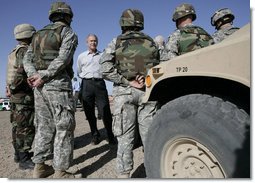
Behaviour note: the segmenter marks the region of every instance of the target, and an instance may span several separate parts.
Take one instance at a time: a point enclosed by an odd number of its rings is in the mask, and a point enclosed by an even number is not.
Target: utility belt
[[[103,79],[101,78],[97,78],[91,77],[93,78],[83,78],[83,80],[87,80],[98,81],[103,81]]]

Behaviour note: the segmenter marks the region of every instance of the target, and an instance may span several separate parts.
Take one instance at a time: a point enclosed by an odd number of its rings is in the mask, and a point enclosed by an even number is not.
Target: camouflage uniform
[[[51,155],[53,150],[53,166],[55,170],[65,170],[69,168],[73,155],[73,141],[75,125],[74,108],[74,103],[72,93],[72,86],[71,79],[73,76],[72,66],[73,62],[73,56],[78,43],[78,38],[69,25],[60,21],[57,21],[52,24],[47,25],[44,28],[37,32],[24,58],[24,65],[28,76],[32,76],[38,72],[40,76],[44,81],[44,85],[34,89],[35,101],[35,125],[36,129],[34,155],[33,162],[37,164],[43,163],[49,155]]]
[[[191,23],[188,23],[182,27],[175,30],[169,37],[167,42],[165,46],[165,48],[160,56],[160,60],[163,61],[169,60],[175,57],[194,50],[213,44],[213,40],[211,36],[202,28]],[[183,4],[175,8],[172,20],[175,22],[179,19],[184,17],[188,15],[192,15],[192,20],[193,22],[196,18],[196,14],[194,9],[192,5],[187,4]]]
[[[142,90],[129,86],[129,81],[134,79],[138,71],[145,75],[147,70],[146,65],[150,67],[158,63],[158,51],[155,42],[148,36],[138,31],[127,31],[117,38],[113,39],[103,53],[100,59],[100,62],[103,75],[107,80],[114,82],[113,95],[114,99],[113,126],[113,134],[117,137],[118,143],[117,160],[116,158],[117,165],[116,169],[118,174],[129,174],[133,167],[133,150],[135,135],[135,129],[138,122],[139,131],[144,145],[149,126],[152,122],[152,118],[156,110],[156,102],[143,103],[142,98],[144,95],[144,90]],[[135,44],[142,40],[138,38],[140,36],[149,40],[150,40],[150,45],[154,51],[147,52],[149,51],[145,47],[135,46]],[[131,14],[137,10],[130,10],[123,11],[123,15],[126,11]],[[144,57],[147,53],[153,55],[150,59]],[[118,42],[123,40],[122,44]],[[136,50],[131,49],[136,47]],[[148,44],[149,42],[144,43]]]
[[[16,72],[13,72],[13,79],[8,85],[10,89],[11,95],[10,99],[11,105],[11,117],[10,117],[12,125],[12,129],[13,145],[16,152],[27,152],[31,149],[32,145],[34,139],[35,131],[33,123],[34,117],[34,97],[32,88],[28,84],[26,80],[27,76],[24,70],[22,60],[27,50],[28,46],[26,43],[22,42],[9,54],[9,59],[15,59],[14,65],[8,64],[9,67],[7,71],[8,74],[12,73],[12,68],[10,67],[16,68]],[[11,78],[8,75],[7,78]]]
[[[12,133],[13,145],[15,152],[14,161],[19,163],[19,169],[31,169],[34,167],[34,163],[31,160],[31,155],[29,152],[31,149],[34,138],[35,133],[35,129],[33,124],[34,116],[34,99],[33,92],[32,88],[28,85],[27,80],[27,76],[24,69],[23,64],[23,58],[28,48],[28,44],[30,44],[33,36],[36,30],[32,25],[28,24],[18,24],[14,29],[14,34],[15,38],[19,43],[12,51],[8,56],[7,81],[6,79],[7,87],[7,96],[10,97],[11,109],[10,120],[12,124]]]
[[[239,30],[239,28],[232,25],[233,23],[234,18],[235,18],[231,10],[227,8],[225,8],[217,10],[211,18],[211,25],[215,27],[217,31],[212,35],[213,38],[215,43],[219,43],[220,42],[235,32],[235,31]]]
[[[215,43],[219,43],[220,42],[232,34],[236,31],[240,29],[239,28],[231,26],[229,27],[223,28],[215,32],[212,36],[214,40]]]

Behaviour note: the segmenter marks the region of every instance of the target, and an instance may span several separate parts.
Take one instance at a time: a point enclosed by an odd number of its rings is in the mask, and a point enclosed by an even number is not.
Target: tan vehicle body
[[[220,43],[203,48],[177,57],[171,60],[163,62],[149,70],[146,80],[146,93],[144,98],[144,102],[153,101],[158,101],[159,105],[159,109],[155,115],[154,120],[149,130],[145,146],[145,161],[146,175],[150,178],[250,178],[250,79],[251,75],[250,30],[250,23],[239,30]]]
[[[157,84],[163,80],[171,78],[188,76],[211,77],[222,78],[235,81],[244,85],[250,88],[250,25],[246,25],[246,26],[220,43],[182,55],[173,59],[169,61],[163,62],[149,71],[148,75],[150,75],[151,81],[151,86],[146,86],[146,94],[144,100],[148,101],[151,93],[154,88]]]

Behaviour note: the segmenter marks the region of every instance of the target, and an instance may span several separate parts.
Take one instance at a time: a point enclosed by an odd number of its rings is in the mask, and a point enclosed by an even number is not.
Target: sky
[[[71,26],[78,36],[79,44],[74,55],[74,63],[73,68],[76,76],[76,67],[78,55],[87,49],[85,41],[86,37],[89,33],[93,33],[97,35],[99,39],[98,49],[102,51],[114,37],[116,37],[121,33],[121,29],[119,25],[119,19],[123,11],[128,8],[133,8],[141,10],[144,15],[144,28],[143,32],[149,35],[153,38],[158,35],[162,35],[165,39],[176,29],[175,24],[172,20],[172,15],[175,7],[183,3],[189,3],[193,5],[196,11],[197,17],[194,24],[203,27],[208,33],[212,34],[215,30],[210,23],[211,17],[215,11],[221,8],[230,8],[233,12],[235,16],[234,25],[238,27],[242,27],[251,21],[250,4],[250,0],[165,0],[66,0],[65,2],[70,5],[74,14],[73,21]],[[14,37],[13,30],[16,25],[23,23],[28,23],[33,25],[37,30],[40,29],[49,23],[48,14],[51,4],[55,0],[1,0],[1,12],[0,21],[1,25],[0,32],[0,38],[1,42],[0,47],[0,72],[2,77],[0,81],[0,98],[5,96],[5,90],[7,62],[8,53],[16,46],[17,42]],[[107,83],[108,94],[112,94],[112,83],[108,82]]]

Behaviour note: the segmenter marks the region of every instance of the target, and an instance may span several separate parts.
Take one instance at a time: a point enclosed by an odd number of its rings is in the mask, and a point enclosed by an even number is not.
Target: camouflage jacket
[[[129,85],[129,81],[128,80],[124,75],[118,66],[116,55],[117,48],[116,50],[117,44],[117,38],[114,38],[108,45],[105,49],[100,59],[101,68],[100,68],[104,78],[116,84],[125,86]],[[157,49],[156,44],[155,45],[156,51]],[[158,52],[158,51],[155,52],[158,54]],[[157,57],[158,60],[158,55],[155,57]]]
[[[214,40],[215,43],[219,43],[220,42],[232,34],[236,31],[240,29],[239,28],[231,26],[229,27],[227,27],[219,30],[215,32],[212,36]]]
[[[8,65],[7,74],[9,74],[7,80],[7,84],[10,89],[11,94],[10,101],[14,103],[27,104],[32,104],[33,102],[33,92],[32,88],[28,85],[27,80],[27,76],[23,66],[23,58],[29,46],[25,43],[21,42],[20,44],[15,47],[9,55],[9,60]]]
[[[162,50],[160,56],[160,60],[163,61],[169,60],[177,56],[181,55],[181,53],[179,53],[180,47],[179,49],[179,44],[178,44],[181,39],[181,31],[180,29],[176,29],[168,38],[168,40],[165,46],[164,50]],[[197,26],[196,26],[191,23],[185,26],[185,28],[188,27],[199,27]],[[210,35],[208,33],[208,35],[210,38],[211,39],[209,44],[213,44],[213,41]]]
[[[30,46],[24,57],[23,64],[24,62],[24,67],[26,72],[29,77],[37,73],[38,73],[45,82],[43,87],[44,87],[49,90],[72,90],[71,78],[69,73],[66,71],[66,67],[72,65],[73,63],[73,56],[75,51],[78,44],[78,39],[77,35],[73,32],[72,28],[66,25],[65,26],[61,33],[61,40],[62,38],[61,44],[59,50],[59,54],[55,59],[51,61],[47,69],[43,70],[37,70],[35,66],[35,58],[33,50],[34,49]],[[61,22],[60,22],[56,22],[53,24],[65,24]]]

